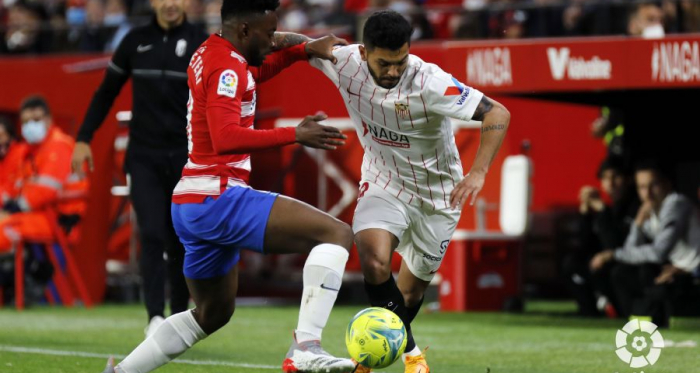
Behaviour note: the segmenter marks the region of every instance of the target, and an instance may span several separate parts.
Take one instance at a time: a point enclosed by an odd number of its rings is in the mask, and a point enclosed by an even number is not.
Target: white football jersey
[[[406,203],[430,210],[449,208],[449,194],[464,175],[449,117],[466,121],[470,120],[483,96],[478,90],[464,85],[436,65],[425,62],[415,55],[409,55],[408,65],[397,86],[391,89],[385,89],[376,84],[369,72],[367,63],[362,61],[358,44],[335,48],[336,64],[315,58],[310,60],[311,65],[319,69],[336,84],[344,100],[351,119],[356,127],[357,133],[365,152],[362,167],[362,185],[366,182],[377,184]]]

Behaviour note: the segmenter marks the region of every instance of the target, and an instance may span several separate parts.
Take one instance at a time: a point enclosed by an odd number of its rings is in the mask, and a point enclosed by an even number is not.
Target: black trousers
[[[654,281],[661,271],[661,266],[657,264],[645,264],[633,265],[617,263],[611,271],[611,278],[618,304],[618,312],[620,316],[626,318],[640,310],[635,310],[635,302],[645,297],[648,289],[654,286]]]
[[[170,309],[172,315],[187,310],[190,295],[183,274],[184,248],[174,231],[170,212],[172,192],[181,176],[182,169],[187,161],[187,150],[156,152],[152,150],[143,150],[130,146],[127,151],[125,167],[131,178],[131,201],[136,213],[141,243],[141,251],[140,266],[143,284],[143,291],[149,319],[155,316],[164,316],[166,284],[166,272],[170,287]],[[167,253],[167,264],[164,258],[164,252]]]
[[[610,273],[613,266],[609,263],[599,270],[594,272],[590,271],[590,261],[596,253],[591,251],[577,251],[566,256],[562,264],[562,272],[570,293],[577,303],[579,314],[583,316],[597,316],[601,315],[597,308],[597,295],[604,295],[613,305],[617,309],[617,302],[610,278]]]

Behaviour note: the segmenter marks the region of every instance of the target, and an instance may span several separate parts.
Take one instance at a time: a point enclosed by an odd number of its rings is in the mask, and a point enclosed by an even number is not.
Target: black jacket
[[[90,142],[94,133],[104,120],[122,87],[131,76],[133,83],[132,119],[130,123],[130,148],[144,150],[183,151],[187,150],[186,120],[188,96],[187,69],[190,59],[194,52],[208,36],[199,29],[186,21],[179,26],[166,31],[159,26],[154,18],[149,25],[132,29],[122,41],[114,54],[101,84],[91,102],[77,137],[78,141]]]

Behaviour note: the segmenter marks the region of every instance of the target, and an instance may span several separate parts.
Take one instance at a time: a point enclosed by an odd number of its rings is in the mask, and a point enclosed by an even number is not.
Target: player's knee
[[[343,222],[339,221],[335,221],[327,229],[323,239],[322,238],[322,243],[329,243],[337,245],[344,247],[348,251],[352,248],[353,242],[353,235],[351,227],[347,224]]]
[[[216,304],[206,305],[197,308],[197,321],[205,333],[211,334],[224,326],[229,322],[235,311],[235,305],[233,302],[229,303],[217,303]]]
[[[390,263],[383,260],[375,256],[368,255],[366,256],[361,256],[361,262],[363,274],[368,282],[373,284],[377,284],[382,283],[387,280],[391,273]]]

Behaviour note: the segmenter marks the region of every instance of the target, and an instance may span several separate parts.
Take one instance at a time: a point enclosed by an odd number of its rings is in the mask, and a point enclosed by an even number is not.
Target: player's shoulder
[[[247,70],[247,63],[244,57],[237,52],[223,45],[221,45],[214,40],[211,39],[217,36],[212,36],[200,47],[206,68],[215,69],[230,69],[238,71],[243,71]]]
[[[340,45],[334,47],[333,52],[335,56],[338,60],[338,65],[351,64],[349,63],[358,64],[362,61],[360,50],[359,51],[360,44],[351,44],[344,46]]]

